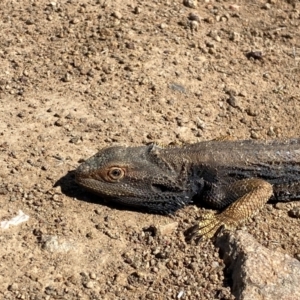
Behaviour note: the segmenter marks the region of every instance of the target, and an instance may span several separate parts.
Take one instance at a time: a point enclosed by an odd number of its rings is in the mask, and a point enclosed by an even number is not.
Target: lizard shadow
[[[79,186],[75,181],[75,170],[71,170],[73,171],[68,171],[68,173],[59,179],[55,182],[54,187],[60,186],[61,190],[63,194],[76,200],[89,203],[103,205],[112,208],[120,210],[128,211],[145,212],[149,213],[147,210],[140,208],[129,207],[116,202],[88,191]]]
[[[145,209],[146,208],[141,208],[123,205],[105,198],[93,193],[83,189],[75,181],[75,172],[76,171],[72,170],[58,180],[54,185],[55,187],[60,186],[61,188],[61,192],[67,196],[72,198],[76,201],[80,201],[88,203],[97,204],[101,205],[98,207],[104,206],[108,207],[112,209],[117,209],[123,211],[133,211],[150,214],[157,214],[166,215],[172,218],[176,212],[169,214],[165,214],[156,212],[152,212]],[[197,246],[203,241],[202,238],[197,237],[198,225],[190,227],[183,232],[185,239],[186,243],[190,244],[195,242]],[[194,200],[193,204],[197,206],[202,206]],[[220,231],[223,231],[223,228],[220,228]],[[203,206],[206,207],[206,205]]]

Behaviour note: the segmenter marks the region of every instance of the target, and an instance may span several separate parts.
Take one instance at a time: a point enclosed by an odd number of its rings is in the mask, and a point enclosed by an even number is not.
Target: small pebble
[[[137,6],[136,8],[135,6],[134,13],[136,14],[140,14],[142,10],[141,9],[141,8]]]
[[[72,77],[73,76],[69,73],[66,73],[64,77],[61,79],[65,82],[67,82],[71,81]]]
[[[258,115],[257,111],[253,108],[248,108],[246,111],[249,116],[257,116]]]
[[[252,131],[251,134],[251,138],[254,139],[259,139],[259,137],[258,133],[257,133],[254,131]]]
[[[199,22],[195,21],[191,21],[190,24],[191,30],[196,31],[198,31],[199,26]]]
[[[229,105],[235,108],[237,108],[239,106],[239,102],[235,97],[231,96],[227,101]]]
[[[300,216],[300,207],[296,207],[292,209],[288,212],[289,216],[293,217],[294,218],[298,218],[299,220]]]
[[[84,286],[85,287],[89,289],[92,289],[94,287],[94,283],[91,281],[89,281],[85,283]]]
[[[186,7],[192,8],[196,8],[197,6],[197,1],[195,0],[184,0],[183,3]]]
[[[262,7],[262,9],[268,10],[271,9],[271,4],[269,3],[265,3]]]
[[[18,288],[18,284],[16,283],[14,283],[10,285],[9,284],[8,289],[10,291],[16,291]]]
[[[116,11],[112,13],[112,17],[113,16],[118,19],[121,19],[122,18],[122,14],[118,11]]]
[[[189,20],[191,21],[195,21],[200,22],[200,18],[197,14],[193,13],[190,13],[188,17]]]

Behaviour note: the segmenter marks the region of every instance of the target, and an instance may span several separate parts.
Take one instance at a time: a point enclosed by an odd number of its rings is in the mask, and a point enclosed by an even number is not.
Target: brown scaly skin
[[[212,237],[220,227],[233,228],[242,221],[250,217],[264,205],[268,200],[283,201],[296,200],[300,198],[300,139],[291,139],[287,140],[261,141],[246,140],[242,141],[233,141],[219,140],[202,142],[183,147],[165,148],[160,148],[154,145],[135,147],[120,147],[116,146],[103,149],[80,165],[76,171],[76,180],[78,184],[96,193],[113,201],[128,205],[147,209],[148,211],[169,214],[192,202],[201,202],[221,211],[219,214],[204,213],[202,219],[193,231],[199,236]]]

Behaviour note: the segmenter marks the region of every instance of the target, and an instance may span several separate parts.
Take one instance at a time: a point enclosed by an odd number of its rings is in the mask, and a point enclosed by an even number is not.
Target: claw
[[[201,217],[201,218],[200,222],[186,231],[186,237],[187,241],[196,240],[197,243],[205,239],[209,239],[212,238],[225,228],[232,227],[231,220],[226,218],[227,217],[222,214],[216,214],[208,212],[209,213],[204,213]]]
[[[187,242],[191,242],[193,240],[197,239],[198,233],[198,225],[195,225],[190,228],[189,228],[184,232],[185,238]]]

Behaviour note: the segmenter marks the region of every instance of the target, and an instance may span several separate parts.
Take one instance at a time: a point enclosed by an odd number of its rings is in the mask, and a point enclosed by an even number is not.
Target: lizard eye
[[[110,179],[114,180],[118,180],[123,178],[125,174],[124,170],[121,168],[116,167],[112,167],[108,172],[108,174],[107,174]]]

